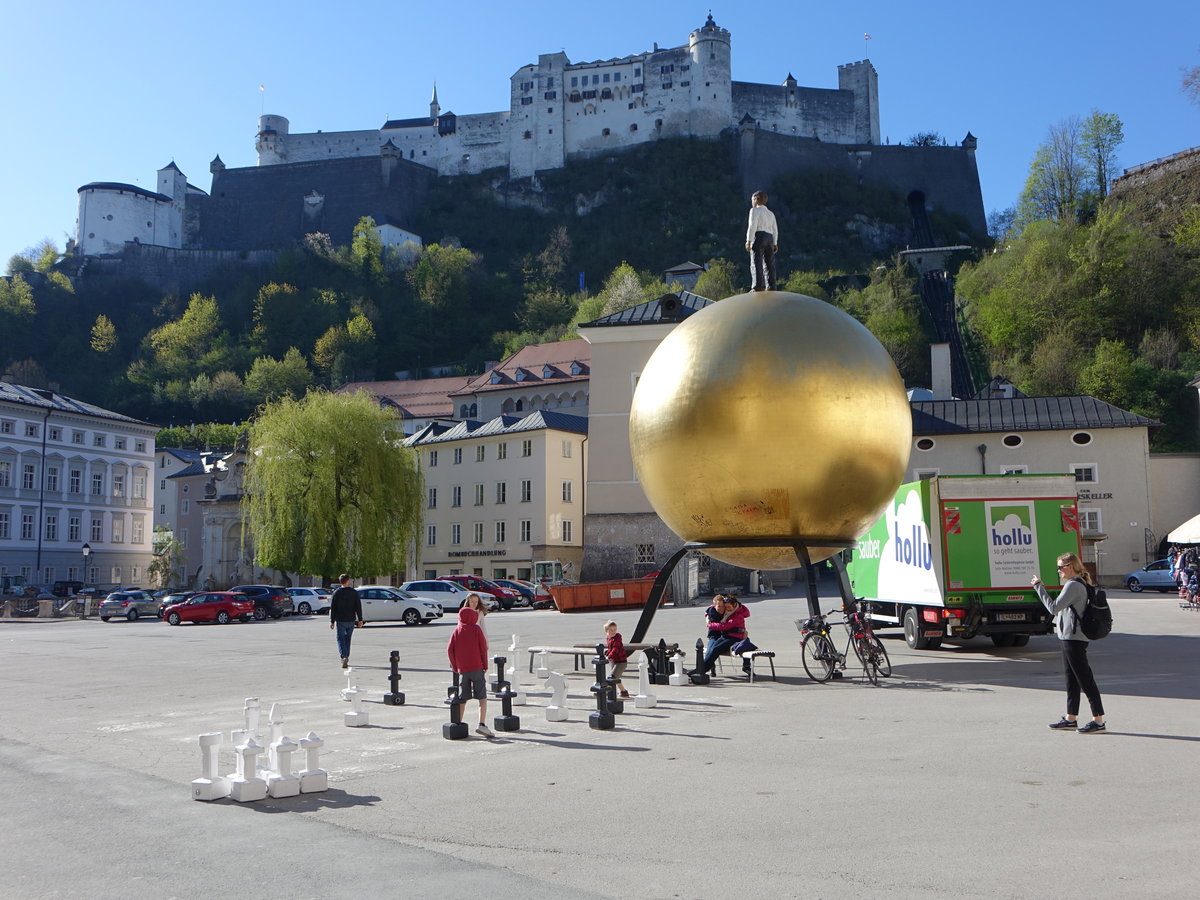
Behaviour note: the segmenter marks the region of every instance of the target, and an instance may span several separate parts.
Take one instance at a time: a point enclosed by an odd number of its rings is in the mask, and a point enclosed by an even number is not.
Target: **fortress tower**
[[[287,143],[290,124],[287,118],[277,115],[264,115],[259,118],[259,129],[256,142],[256,147],[259,165],[274,165],[288,162]]]
[[[688,47],[691,59],[691,78],[687,79],[690,99],[693,107],[692,120],[693,133],[702,136],[715,136],[734,124],[731,88],[731,38],[728,30],[717,26],[710,12],[704,26],[690,33]]]
[[[880,139],[878,97],[878,75],[869,59],[838,66],[839,89],[853,92],[855,97],[854,110],[854,143],[879,145]]]

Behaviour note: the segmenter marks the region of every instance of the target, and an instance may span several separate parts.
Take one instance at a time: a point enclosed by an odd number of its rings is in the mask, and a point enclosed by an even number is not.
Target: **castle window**
[[[660,74],[668,74],[674,71],[674,64],[662,66],[660,70]]]
[[[574,87],[578,86],[578,77],[572,77],[571,80],[571,86]]]
[[[569,98],[568,98],[570,102],[580,102],[582,98],[580,92],[575,91],[570,94]]]
[[[655,127],[661,129],[661,128],[663,124],[663,120],[661,119],[656,119],[655,122]]]
[[[630,132],[636,132],[638,128],[637,123],[632,123],[629,128]],[[632,108],[633,104],[630,104],[631,109]]]
[[[618,83],[621,79],[621,72],[617,72],[613,74],[613,81]]]
[[[547,107],[547,112],[548,114],[552,114],[554,110],[553,107]]]
[[[689,64],[685,64],[680,66],[680,72],[687,71],[691,68]]]
[[[550,89],[554,88],[554,77],[547,77],[546,88]]]
[[[662,85],[663,89],[670,89],[673,87],[673,83],[670,81],[664,81]]]
[[[635,67],[634,72],[634,76],[635,78],[640,77],[641,73],[641,68],[639,67]]]
[[[681,81],[681,87],[686,87],[690,86],[690,81]]]
[[[597,94],[596,90],[588,90],[582,92],[582,99],[595,99]]]
[[[594,85],[599,84],[599,75],[592,75],[592,79],[591,83]]]
[[[609,83],[610,81],[610,74],[606,72],[603,76],[603,82],[605,83]]]
[[[520,91],[528,91],[532,90],[533,86],[533,82],[522,82],[520,85]]]
[[[610,135],[610,130],[609,128],[605,128],[603,129],[602,130],[602,136],[606,137]]]
[[[632,85],[631,92],[636,93],[644,91],[644,85],[640,83]]]
[[[526,141],[527,140],[531,139],[532,135],[531,131],[527,130],[523,133],[523,137]]]
[[[522,105],[531,105],[534,100],[530,97],[524,97],[520,99]]]
[[[547,91],[544,95],[544,100],[552,100],[556,99],[556,91]]]
[[[612,99],[612,92],[610,88],[602,89],[600,97],[603,99]]]

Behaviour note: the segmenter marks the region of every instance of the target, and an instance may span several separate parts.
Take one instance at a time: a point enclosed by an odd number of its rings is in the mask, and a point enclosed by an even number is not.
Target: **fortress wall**
[[[362,130],[364,131],[323,132],[281,135],[278,139],[284,150],[284,162],[289,163],[322,160],[342,157],[377,156],[381,145],[387,138],[381,139],[379,130]]]
[[[84,270],[86,277],[111,277],[142,281],[166,293],[182,294],[222,269],[236,266],[239,272],[258,270],[263,276],[276,259],[276,251],[232,251],[190,250],[131,243],[124,244],[122,256],[87,259]]]
[[[1139,189],[1163,177],[1191,171],[1200,167],[1200,147],[1194,147],[1156,161],[1140,165],[1112,182],[1110,192],[1115,195],[1125,191]]]
[[[840,90],[755,84],[733,82],[734,121],[740,121],[747,113],[759,123],[760,128],[790,136],[810,138],[837,143],[853,143],[856,131],[856,98],[853,92]]]
[[[913,191],[924,192],[928,208],[962,215],[978,235],[986,234],[986,215],[973,151],[960,147],[910,147],[895,145],[837,145],[785,136],[758,129],[742,136],[740,162],[744,191],[752,191],[787,173],[811,170],[838,171],[895,189],[906,196]]]
[[[84,255],[120,254],[126,241],[135,240],[146,243],[153,243],[156,220],[166,212],[159,207],[170,207],[171,204],[147,196],[143,193],[106,188],[88,188],[79,192],[76,237],[79,252]]]
[[[433,169],[406,160],[386,159],[377,156],[230,169],[214,174],[211,195],[188,197],[188,207],[197,207],[200,223],[196,239],[200,247],[223,249],[247,248],[278,249],[292,244],[308,232],[325,232],[338,246],[351,243],[354,227],[362,216],[370,215],[380,224],[389,218],[402,223],[412,221],[436,173]],[[384,178],[385,165],[391,173]]]

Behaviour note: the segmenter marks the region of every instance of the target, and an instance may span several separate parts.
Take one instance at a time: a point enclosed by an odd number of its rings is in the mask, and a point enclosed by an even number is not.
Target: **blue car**
[[[1171,573],[1170,560],[1163,559],[1151,563],[1143,568],[1125,575],[1123,580],[1127,589],[1133,592],[1140,592],[1147,588],[1165,592],[1177,590],[1178,587]]]

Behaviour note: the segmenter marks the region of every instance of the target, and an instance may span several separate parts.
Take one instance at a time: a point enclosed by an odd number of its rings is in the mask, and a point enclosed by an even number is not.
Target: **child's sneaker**
[[[491,738],[495,736],[491,729],[485,723],[480,723],[475,730],[476,733],[487,738]]]

